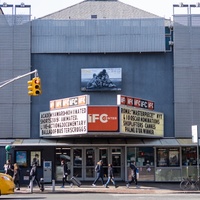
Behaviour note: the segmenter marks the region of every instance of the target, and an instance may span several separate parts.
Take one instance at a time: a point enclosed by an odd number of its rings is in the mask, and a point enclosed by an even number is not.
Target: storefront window
[[[141,181],[154,181],[154,171],[155,173],[154,164],[154,148],[152,147],[129,147],[131,148],[127,148],[127,167],[128,165],[127,173],[127,177],[129,181],[131,178],[131,171],[129,167],[130,162],[132,161],[136,161],[136,166],[138,167]]]
[[[179,148],[158,148],[157,151],[157,167],[179,167],[180,165],[180,153]]]
[[[197,151],[196,149],[198,148],[194,147],[182,147],[182,165],[184,166],[188,166],[197,165]]]

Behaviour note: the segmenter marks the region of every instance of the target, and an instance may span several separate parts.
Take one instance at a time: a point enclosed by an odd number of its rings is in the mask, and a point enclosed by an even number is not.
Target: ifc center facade
[[[192,140],[191,125],[199,125],[199,82],[198,77],[200,72],[199,59],[198,55],[200,42],[197,36],[199,32],[198,15],[187,14],[174,16],[173,22],[117,1],[85,1],[56,13],[51,14],[39,19],[29,20],[28,16],[21,16],[21,20],[10,20],[2,14],[0,21],[1,47],[0,80],[4,80],[33,71],[37,69],[42,82],[42,95],[34,97],[27,95],[27,81],[33,78],[34,74],[1,88],[1,113],[5,114],[0,117],[3,122],[0,126],[1,152],[0,162],[4,164],[6,157],[20,164],[22,174],[21,181],[25,183],[29,180],[28,176],[32,160],[37,154],[39,161],[39,177],[44,177],[45,182],[61,181],[62,176],[60,164],[61,159],[66,159],[71,170],[71,175],[76,175],[82,181],[93,181],[95,177],[94,168],[99,159],[104,161],[105,177],[107,173],[107,167],[109,163],[113,163],[116,180],[125,181],[130,178],[129,163],[135,160],[140,172],[140,181],[170,182],[179,181],[184,177],[191,175],[195,178],[198,173],[199,156],[198,149],[198,141]],[[118,10],[118,17],[111,13],[112,9]],[[5,149],[6,145],[12,146],[11,150],[6,153]],[[122,15],[119,8],[127,10],[126,14]],[[101,5],[105,7],[106,13],[100,10]]]

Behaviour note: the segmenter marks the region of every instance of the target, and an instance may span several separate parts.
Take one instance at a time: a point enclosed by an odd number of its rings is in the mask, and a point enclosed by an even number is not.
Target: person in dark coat
[[[16,190],[20,190],[20,171],[19,167],[17,163],[15,163],[14,166],[13,180],[15,184],[16,188]]]
[[[67,163],[63,160],[61,160],[62,174],[62,178],[63,176],[62,180],[62,184],[61,188],[64,188],[65,184],[66,181],[72,188],[73,184],[73,183],[67,180],[68,176],[69,176],[69,172]]]
[[[116,189],[118,187],[115,182],[114,179],[113,168],[112,164],[109,164],[108,167],[108,179],[105,185],[104,185],[107,189],[108,187],[108,185],[110,181],[112,182]]]
[[[127,188],[129,188],[130,184],[133,182],[135,182],[136,187],[138,188],[137,175],[137,169],[135,161],[134,160],[131,164],[130,162],[130,166],[132,173],[132,177],[131,181],[128,181],[126,185]]]
[[[37,175],[38,177],[37,168],[38,163],[35,161],[37,160],[33,161],[32,167],[30,173],[30,179],[29,188],[31,184],[31,180],[33,183],[35,181],[40,189],[40,185]]]
[[[101,159],[97,164],[95,168],[96,174],[97,172],[97,177],[94,181],[92,185],[92,186],[96,186],[96,182],[100,179],[98,178],[101,178],[102,185],[104,185],[104,181],[103,176],[104,176],[103,167],[103,162]]]

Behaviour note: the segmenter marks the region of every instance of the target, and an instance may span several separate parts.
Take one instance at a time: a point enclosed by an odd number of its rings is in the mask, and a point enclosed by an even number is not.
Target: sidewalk
[[[119,187],[115,188],[111,183],[108,188],[103,187],[99,182],[96,187],[93,187],[90,182],[83,182],[81,186],[79,187],[76,186],[70,187],[67,183],[64,188],[61,188],[60,185],[56,184],[54,189],[53,186],[49,184],[45,184],[45,189],[43,193],[102,193],[133,194],[160,194],[181,193],[200,193],[200,191],[192,190],[186,191],[182,191],[179,186],[179,183],[139,183],[137,184],[141,187],[137,189],[133,183],[130,187],[131,188],[127,188],[124,182],[122,182],[118,183]],[[15,193],[30,193],[31,191],[29,188],[25,187],[21,187],[20,191],[15,191]],[[33,188],[33,193],[42,193],[36,185]]]

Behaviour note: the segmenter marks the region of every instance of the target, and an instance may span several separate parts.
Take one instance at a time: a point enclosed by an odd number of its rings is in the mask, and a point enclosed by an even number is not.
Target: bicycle
[[[186,177],[188,178],[183,178],[183,179],[180,184],[180,189],[185,190],[199,190],[200,182],[200,177],[198,177],[198,180],[194,180],[190,177]]]

